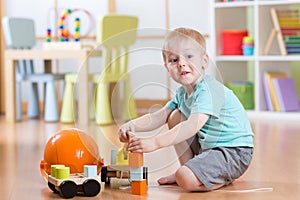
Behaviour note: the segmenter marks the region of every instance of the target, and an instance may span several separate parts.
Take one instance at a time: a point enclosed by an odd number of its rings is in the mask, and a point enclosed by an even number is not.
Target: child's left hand
[[[135,136],[133,137],[131,137],[129,141],[128,150],[131,152],[147,153],[152,152],[158,149],[159,148],[154,137],[148,138],[139,138]]]

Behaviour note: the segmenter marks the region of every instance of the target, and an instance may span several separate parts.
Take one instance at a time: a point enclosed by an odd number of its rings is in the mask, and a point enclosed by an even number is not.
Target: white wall
[[[47,28],[51,28],[54,29],[54,26],[58,24],[54,17],[54,0],[29,0],[25,1],[21,0],[6,0],[5,3],[6,8],[5,11],[6,15],[10,16],[21,17],[25,17],[34,18],[36,25],[36,32],[38,36],[42,36],[46,35]],[[65,9],[74,9],[78,8],[87,10],[95,17],[101,15],[106,14],[108,9],[107,1],[83,0],[76,0],[78,1],[70,0],[58,0],[58,5],[59,11],[58,16],[60,17]],[[81,24],[83,31],[90,25],[87,20],[88,20],[85,14],[79,11],[69,16],[68,20],[71,25],[73,21],[72,18],[78,16],[84,20]],[[92,34],[96,34],[93,31]]]
[[[136,98],[163,99],[167,97],[167,75],[166,71],[163,67],[160,48],[163,40],[139,40],[130,55],[130,63],[129,70],[132,75],[132,84],[135,91]],[[117,4],[117,13],[135,15],[139,17],[139,34],[143,34],[147,35],[152,34],[162,34],[166,26],[165,11],[165,1],[161,0],[116,0]],[[209,18],[209,0],[169,0],[170,26],[171,29],[182,26],[196,29],[205,34],[209,34],[211,22]],[[29,17],[34,19],[36,23],[36,32],[38,36],[45,36],[47,27],[54,29],[57,23],[54,17],[54,0],[50,1],[32,0],[22,1],[24,0],[6,0],[5,4],[6,6],[5,11],[6,15],[11,16]],[[58,5],[61,13],[65,8],[77,9],[75,8],[85,9],[89,11],[95,20],[100,16],[108,13],[108,0],[76,0],[58,0]],[[83,12],[77,12],[68,16],[68,23],[71,32],[72,26],[73,18],[79,16],[81,20],[81,34],[87,33],[89,29],[95,27],[95,24],[89,22],[90,17]],[[75,63],[71,61],[62,61],[58,64],[65,67],[59,69],[62,72],[76,71]],[[97,59],[92,59],[91,63],[91,71],[95,71],[99,70],[98,64],[101,60]],[[174,83],[172,83],[172,92],[178,86]],[[94,29],[89,34],[95,35]]]

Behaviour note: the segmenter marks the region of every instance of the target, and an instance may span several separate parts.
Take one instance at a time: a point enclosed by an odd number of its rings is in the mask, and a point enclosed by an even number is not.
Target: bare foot
[[[161,185],[171,184],[175,184],[176,183],[176,179],[175,174],[175,173],[168,176],[160,178],[157,182]]]

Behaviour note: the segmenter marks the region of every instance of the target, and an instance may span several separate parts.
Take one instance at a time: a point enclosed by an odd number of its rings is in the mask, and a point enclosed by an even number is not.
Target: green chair
[[[114,118],[112,112],[112,100],[111,93],[109,88],[121,82],[123,83],[123,89],[122,102],[122,120],[126,121],[136,117],[137,115],[135,104],[132,93],[130,83],[130,77],[127,72],[128,68],[128,48],[136,42],[136,35],[138,20],[138,18],[133,16],[117,15],[106,15],[99,20],[97,31],[97,41],[102,49],[102,60],[103,70],[101,74],[89,74],[89,80],[93,85],[93,95],[90,102],[90,117],[95,118],[96,124],[109,124],[114,122]],[[76,110],[74,92],[74,86],[77,80],[77,74],[67,74],[65,77],[65,86],[61,114],[61,122],[66,123],[74,123],[76,116]]]

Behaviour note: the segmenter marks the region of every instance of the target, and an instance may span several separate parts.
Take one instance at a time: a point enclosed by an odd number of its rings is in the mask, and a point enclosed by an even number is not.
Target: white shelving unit
[[[234,80],[246,80],[254,82],[254,99],[255,105],[254,109],[248,111],[250,118],[251,116],[274,117],[283,117],[291,119],[300,120],[300,112],[273,112],[267,110],[265,100],[261,78],[264,71],[267,70],[271,70],[288,73],[288,75],[292,75],[291,68],[291,63],[296,64],[298,61],[300,69],[300,55],[293,55],[281,56],[277,40],[274,41],[271,47],[269,55],[263,55],[262,53],[270,33],[273,27],[273,24],[270,13],[270,8],[281,9],[289,9],[293,6],[298,5],[300,9],[300,0],[255,0],[232,2],[223,2],[223,0],[213,0],[211,6],[212,19],[213,23],[211,31],[212,58],[213,58],[223,79],[224,83]],[[222,56],[222,43],[221,32],[225,29],[248,30],[248,34],[254,38],[255,45],[254,54],[253,56]]]

